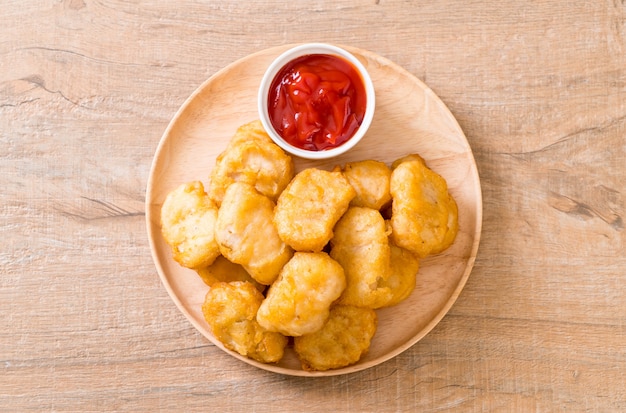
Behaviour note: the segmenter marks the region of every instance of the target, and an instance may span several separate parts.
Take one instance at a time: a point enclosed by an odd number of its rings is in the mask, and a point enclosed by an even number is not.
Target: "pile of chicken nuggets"
[[[206,190],[201,181],[186,182],[168,194],[161,209],[161,230],[174,258],[180,265],[195,270],[209,288],[201,311],[213,334],[227,348],[262,363],[276,363],[283,357],[286,347],[292,345],[304,370],[319,371],[344,367],[358,362],[368,350],[377,328],[376,309],[396,305],[408,297],[414,289],[421,258],[442,252],[452,244],[458,231],[458,210],[443,178],[429,168],[418,154],[410,154],[388,165],[380,161],[364,160],[336,167],[331,171],[308,167],[296,174],[292,158],[271,141],[258,120],[239,127],[225,150],[217,158]]]

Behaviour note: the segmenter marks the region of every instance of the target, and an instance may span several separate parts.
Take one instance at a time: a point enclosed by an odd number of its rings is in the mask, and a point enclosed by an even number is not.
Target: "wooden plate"
[[[181,267],[171,258],[171,254],[160,233],[160,208],[167,193],[182,183],[193,180],[203,180],[205,186],[217,155],[222,152],[238,126],[258,118],[256,94],[264,71],[274,58],[292,45],[285,45],[255,53],[231,64],[212,76],[191,95],[172,119],[160,142],[151,167],[146,196],[146,221],[152,255],[164,286],[178,307],[196,328],[213,343],[234,357],[265,370],[296,376],[327,376],[349,373],[369,368],[392,358],[410,347],[426,335],[444,316],[458,297],[471,272],[479,244],[482,220],[482,202],[479,178],[470,146],[454,117],[438,97],[422,82],[394,63],[369,51],[345,47],[362,61],[372,77],[376,91],[376,110],[374,120],[367,134],[355,148],[340,157],[326,161],[309,161],[294,159],[297,170],[312,166],[328,169],[348,161],[374,159],[389,163],[409,153],[419,153],[433,169],[446,179],[459,208],[459,233],[453,245],[441,254],[423,259],[418,275],[416,289],[409,298],[397,306],[378,310],[379,324],[368,354],[357,364],[345,368],[323,372],[308,372],[301,370],[299,361],[289,347],[281,363],[275,365],[261,364],[226,349],[211,334],[201,312],[201,306],[208,288],[194,272]]]

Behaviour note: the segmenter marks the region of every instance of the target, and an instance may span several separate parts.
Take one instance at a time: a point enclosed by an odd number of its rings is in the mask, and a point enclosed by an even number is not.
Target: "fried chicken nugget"
[[[328,317],[330,305],[341,295],[346,285],[344,269],[324,252],[312,253],[296,252],[293,257],[282,270],[279,277],[270,287],[265,300],[261,305],[257,314],[257,319],[260,325],[270,331],[276,331],[289,336],[298,336],[311,333],[320,329]]]
[[[259,291],[263,292],[266,286],[259,283],[240,265],[232,262],[220,254],[212,264],[206,267],[199,268],[195,271],[209,287],[219,282],[223,282],[246,281],[252,283]]]
[[[372,338],[377,330],[377,315],[373,309],[341,305],[337,305],[331,308],[328,320],[320,330],[314,333],[294,338],[294,349],[301,362],[302,368],[309,371],[322,371],[344,367],[355,363],[368,352]]]
[[[419,270],[419,258],[414,254],[407,250],[397,246],[390,242],[391,261],[390,259],[391,270],[390,277],[386,280],[381,280],[379,283],[380,286],[389,288],[392,293],[392,298],[387,302],[385,306],[392,306],[398,304],[406,299],[415,289],[417,274]]]
[[[167,195],[161,209],[161,231],[166,242],[170,247],[175,261],[186,268],[196,268],[210,265],[220,253],[214,234],[214,230],[218,209],[206,194],[203,184],[199,181],[193,181],[179,186]]]
[[[393,197],[391,223],[393,240],[396,245],[409,250],[421,257],[441,252],[450,246],[454,240],[458,231],[458,211],[456,202],[448,191],[447,184],[444,178],[427,167],[421,158],[416,155],[410,155],[394,163],[396,165],[392,172],[390,184],[390,190]]]
[[[391,169],[387,165],[382,162],[373,160],[366,160],[348,163],[343,167],[343,173],[356,191],[356,196],[352,200],[350,204],[353,206],[366,207],[377,210],[381,209],[391,201],[390,186]]]
[[[275,202],[277,198],[294,176],[294,166],[292,158],[273,142],[264,130],[260,121],[253,121],[238,128],[226,149],[217,157],[216,162],[210,176],[209,197],[220,207],[228,186],[234,182],[241,182],[250,184],[259,192]]]
[[[392,164],[391,169],[396,169],[397,166],[404,162],[415,161],[421,162],[422,164],[426,166],[426,162],[425,161],[419,154],[413,153],[414,154],[409,154],[395,160]]]
[[[309,168],[298,173],[281,194],[278,200],[274,218],[274,222],[281,239],[297,251],[320,252],[333,236],[333,227],[347,209],[356,192],[342,173],[338,171],[331,172],[314,168]]]
[[[242,355],[264,363],[271,363],[279,361],[284,356],[284,349],[289,339],[278,333],[266,331],[256,320],[256,314],[264,296],[249,282],[238,282],[229,283],[219,282],[214,284],[207,293],[202,308],[203,315],[216,339],[223,343],[225,347]]]
[[[269,285],[275,280],[284,264],[290,259],[293,253],[290,247],[281,240],[273,224],[274,204],[269,198],[259,193],[249,184],[236,182],[230,185],[226,191],[222,204],[218,211],[215,229],[215,237],[222,255],[232,262],[242,265],[249,274],[258,282],[265,285]]]
[[[331,242],[330,256],[340,263],[344,269],[347,281],[347,286],[339,300],[340,304],[377,309],[387,305],[393,298],[393,291],[385,282],[389,279],[391,272],[391,252],[389,244],[387,226],[380,212],[371,208],[355,207],[350,207],[334,228],[335,235]]]

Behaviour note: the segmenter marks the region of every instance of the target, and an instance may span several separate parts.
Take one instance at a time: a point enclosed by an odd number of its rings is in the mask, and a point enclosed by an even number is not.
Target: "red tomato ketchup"
[[[363,121],[367,99],[363,79],[351,63],[339,56],[324,54],[311,54],[296,58],[287,64],[280,70],[270,86],[268,101],[268,108],[270,120],[274,128],[287,142],[296,147],[312,151],[322,151],[340,146],[352,137]]]

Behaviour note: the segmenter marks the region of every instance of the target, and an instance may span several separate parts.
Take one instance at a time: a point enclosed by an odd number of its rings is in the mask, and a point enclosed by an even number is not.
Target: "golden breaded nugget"
[[[274,218],[274,222],[281,239],[297,251],[305,251],[320,252],[333,236],[333,227],[347,209],[356,192],[342,173],[337,171],[331,172],[313,168],[309,168],[298,173],[279,197]]]
[[[243,142],[253,141],[257,141],[260,143],[273,143],[273,142],[265,130],[260,120],[255,120],[239,126],[235,133],[230,140],[228,144],[227,148],[231,148],[236,145]]]
[[[398,159],[393,162],[391,168],[392,170],[396,168],[399,165],[404,162],[415,161],[421,162],[422,164],[426,165],[426,163],[424,159],[418,154],[413,153],[415,154],[410,154],[405,156]]]
[[[380,282],[379,286],[389,288],[392,294],[391,300],[387,302],[385,306],[393,306],[403,301],[412,293],[415,288],[417,275],[419,268],[419,259],[416,255],[409,251],[399,247],[390,242],[391,258],[390,262],[391,266],[391,272],[389,278]]]
[[[288,339],[277,332],[269,332],[259,325],[255,318],[259,307],[264,298],[262,294],[249,282],[234,282],[230,283],[218,282],[211,287],[206,296],[202,308],[203,314],[213,334],[225,347],[242,355],[264,363],[278,362],[283,356]]]
[[[161,209],[161,228],[164,239],[171,248],[174,260],[184,267],[195,268],[206,266],[212,263],[219,254],[219,249],[214,234],[214,230],[218,209],[205,193],[203,184],[199,181],[193,181],[179,186],[167,195]]]
[[[355,363],[368,352],[372,338],[377,330],[377,319],[376,312],[371,309],[340,305],[336,305],[331,309],[328,320],[320,330],[314,333],[294,338],[294,349],[301,362],[303,370],[313,370],[322,371],[344,367]]]
[[[383,283],[391,276],[390,257],[390,248],[386,223],[379,211],[370,208],[356,207],[350,207],[334,228],[335,235],[331,242],[331,248],[330,255],[344,268],[347,282],[346,288],[338,302],[342,304],[376,309],[387,305],[393,299],[393,291]]]
[[[232,262],[242,265],[255,280],[262,284],[269,285],[275,280],[284,264],[290,259],[293,253],[290,247],[281,240],[273,224],[274,204],[270,199],[259,193],[249,184],[236,182],[230,185],[226,192],[221,206],[218,212],[215,230],[215,237],[222,255]]]
[[[216,283],[221,282],[248,281],[253,284],[259,291],[263,292],[266,286],[259,283],[246,271],[244,267],[239,264],[233,263],[220,254],[211,265],[196,269],[197,273],[208,286],[211,286]]]
[[[387,165],[382,162],[371,160],[347,163],[343,169],[343,173],[356,191],[356,197],[352,199],[351,204],[353,206],[365,207],[380,210],[391,201],[390,187],[389,186],[391,174],[391,170]]]
[[[283,151],[280,147],[273,143],[263,128],[260,121],[254,121],[240,127],[225,150],[218,156],[210,177],[210,184],[208,192],[210,198],[219,206],[222,201],[228,186],[235,182],[243,182],[251,185],[259,192],[275,202],[277,198],[290,181],[294,175],[294,167],[292,158]]]
[[[258,322],[269,331],[276,331],[289,336],[298,336],[319,330],[325,322],[328,316],[330,306],[341,294],[346,284],[343,268],[325,253],[312,253],[296,252],[293,257],[283,268],[278,278],[271,286],[268,292],[267,297],[260,307],[257,316]]]
[[[395,244],[415,253],[420,257],[438,253],[450,246],[454,240],[458,231],[458,212],[456,202],[449,193],[445,179],[427,167],[425,163],[419,159],[410,157],[396,164],[397,166],[393,169],[390,184],[390,188],[393,199],[391,220],[392,238]]]

